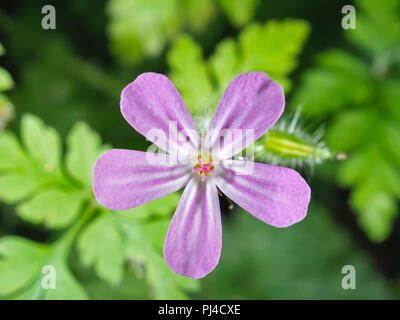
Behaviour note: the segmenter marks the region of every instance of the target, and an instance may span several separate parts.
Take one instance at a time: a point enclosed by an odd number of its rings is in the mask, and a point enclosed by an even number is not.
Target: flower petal
[[[167,77],[161,74],[153,73],[143,73],[122,90],[120,105],[123,116],[132,127],[148,139],[165,151],[172,153],[177,151],[178,147],[184,148],[185,147],[198,148],[199,138],[195,124],[182,98],[175,86]],[[189,143],[186,140],[177,142],[176,135],[168,126],[176,124],[177,133],[186,130],[191,139]],[[160,130],[162,135],[155,134],[154,130]]]
[[[287,168],[258,163],[253,163],[247,162],[248,168],[247,173],[244,169],[246,164],[245,161],[238,161],[234,160],[228,165],[224,165],[219,175],[214,176],[215,181],[220,190],[240,206],[260,220],[275,227],[286,227],[299,221],[305,217],[310,198],[311,190],[303,178],[294,170]]]
[[[205,141],[206,147],[215,152],[220,139],[220,136],[223,131],[230,130],[233,138],[229,142],[225,139],[223,147],[218,157],[220,159],[226,159],[238,153],[256,140],[268,130],[277,120],[284,110],[285,100],[283,89],[280,85],[271,79],[263,72],[256,71],[242,74],[238,76],[229,84],[222,97],[211,121]],[[238,138],[238,134],[232,130],[242,131],[243,138]],[[247,136],[245,130],[253,130],[253,134]]]
[[[93,192],[98,202],[105,207],[114,210],[125,210],[139,206],[153,200],[163,197],[180,189],[187,183],[191,174],[187,167],[179,165],[171,165],[168,161],[168,155],[164,154],[155,154],[129,150],[119,149],[113,149],[103,154],[97,161],[94,166],[93,173]]]
[[[189,182],[184,191],[170,225],[167,233],[164,245],[164,257],[166,262],[173,272],[185,276],[197,279],[205,276],[215,268],[219,260],[222,244],[222,235],[220,210],[217,190],[215,184],[209,179],[205,182],[201,182],[199,176],[195,176]]]

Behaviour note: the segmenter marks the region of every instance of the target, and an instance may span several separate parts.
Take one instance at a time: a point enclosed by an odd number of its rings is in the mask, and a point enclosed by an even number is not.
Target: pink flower
[[[221,218],[217,187],[233,201],[260,220],[275,227],[287,227],[305,218],[310,197],[310,188],[301,176],[292,169],[241,160],[231,160],[233,156],[263,135],[277,120],[283,112],[285,101],[282,87],[262,72],[249,72],[238,76],[230,83],[220,101],[210,124],[205,138],[201,140],[194,122],[179,93],[171,81],[164,75],[153,73],[144,73],[121,91],[121,112],[131,126],[167,153],[157,155],[145,152],[117,149],[106,152],[97,161],[93,170],[93,191],[99,203],[112,210],[126,210],[167,195],[185,187],[181,198],[168,230],[164,245],[164,255],[166,263],[175,273],[194,278],[202,278],[215,268],[219,260],[222,244]],[[170,129],[170,123],[175,123],[179,131],[185,130],[189,139],[178,139]],[[252,137],[244,142],[238,132],[252,131]],[[232,136],[221,144],[221,132],[233,132]],[[251,169],[244,173],[247,164]],[[184,159],[183,163],[176,158]]]

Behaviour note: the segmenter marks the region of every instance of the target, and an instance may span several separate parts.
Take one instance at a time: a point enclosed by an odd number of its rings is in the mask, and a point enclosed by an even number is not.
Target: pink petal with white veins
[[[166,262],[173,272],[185,276],[197,279],[205,276],[215,268],[219,261],[222,244],[222,232],[220,210],[217,190],[215,184],[208,178],[205,182],[200,181],[200,176],[195,175],[190,181],[186,187],[181,198],[168,230],[164,245],[164,257]]]
[[[244,149],[256,140],[268,130],[277,120],[281,115],[284,109],[285,99],[283,89],[279,84],[271,79],[263,72],[255,71],[242,74],[236,77],[229,85],[225,91],[220,101],[210,124],[208,132],[205,140],[205,144],[208,149],[218,153],[218,158],[222,160],[229,158]],[[227,130],[231,133],[232,139],[224,138],[223,148],[219,148],[220,140],[220,134]],[[250,130],[254,133],[246,138],[246,130]],[[238,131],[242,131],[242,140],[238,132]]]
[[[172,153],[179,152],[188,148],[197,150],[200,142],[195,124],[182,98],[175,86],[165,75],[154,73],[144,73],[139,76],[130,84],[123,89],[121,96],[121,112],[130,125],[137,131],[165,151]],[[190,142],[184,141],[177,141],[176,134],[185,130],[186,135],[190,137]],[[176,125],[176,132],[170,130],[170,125]],[[158,130],[161,134],[156,134]]]
[[[161,198],[178,190],[185,186],[192,174],[190,170],[186,166],[169,164],[168,155],[164,154],[154,154],[137,151],[118,149],[113,149],[103,154],[96,162],[93,171],[93,191],[97,201],[103,206],[113,210],[124,210],[139,206],[155,199]],[[149,161],[149,156],[154,156],[157,160]]]
[[[217,185],[223,193],[244,209],[257,218],[266,223],[276,227],[286,227],[302,220],[306,215],[311,193],[309,186],[301,176],[294,170],[287,168],[258,163],[253,163],[253,169],[251,173],[242,169],[241,168],[244,162],[233,160],[231,164],[227,165],[223,165],[218,176],[216,175],[214,179]]]

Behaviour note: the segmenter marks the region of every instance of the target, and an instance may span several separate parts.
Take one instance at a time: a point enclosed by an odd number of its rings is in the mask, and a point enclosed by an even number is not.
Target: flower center
[[[208,160],[210,161],[208,163],[200,154],[198,157],[198,161],[192,171],[194,173],[199,173],[197,174],[201,175],[201,180],[204,181],[205,181],[205,179],[210,173],[214,173],[214,165],[212,159]]]

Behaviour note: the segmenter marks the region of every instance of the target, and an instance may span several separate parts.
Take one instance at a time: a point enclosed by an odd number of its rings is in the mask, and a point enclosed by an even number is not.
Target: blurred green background
[[[7,1],[0,6],[0,298],[5,299],[396,299],[400,297],[400,227],[398,211],[400,192],[400,0],[323,1],[217,0],[116,0],[71,1]],[[212,114],[225,87],[237,74],[254,70],[264,71],[284,87],[286,96],[285,117],[290,120],[301,105],[298,138],[314,152],[292,162],[289,154],[275,154],[267,142],[259,142],[261,161],[295,165],[311,185],[312,199],[306,219],[286,229],[277,229],[264,224],[236,206],[231,210],[229,201],[222,196],[223,247],[220,263],[213,272],[200,281],[174,275],[163,262],[162,247],[167,227],[179,199],[178,193],[126,212],[112,212],[96,204],[91,189],[91,168],[98,156],[110,147],[145,150],[148,142],[125,122],[118,108],[121,89],[141,73],[149,71],[164,73],[172,79],[196,119]],[[43,265],[54,265],[57,272],[57,290],[42,289]],[[52,4],[56,10],[56,30],[44,30],[41,26],[43,5]],[[342,290],[342,268],[352,264],[356,270],[356,290]],[[356,29],[342,29],[342,7],[349,4],[356,8]]]

